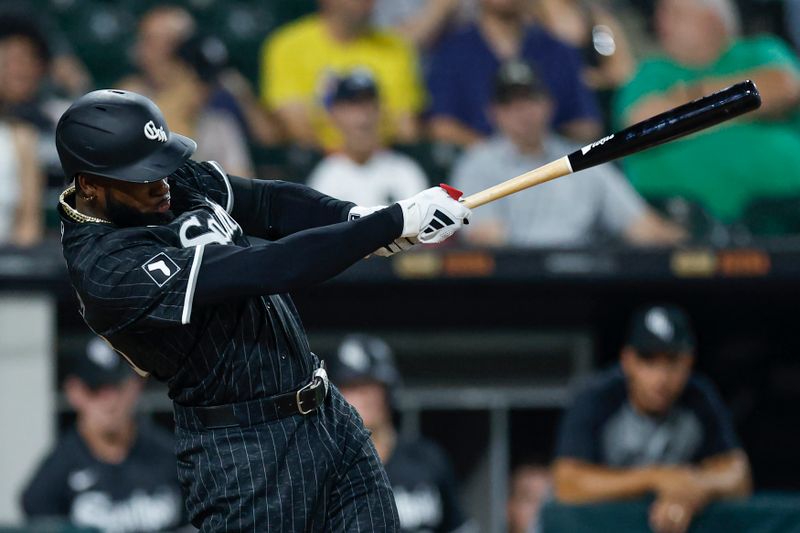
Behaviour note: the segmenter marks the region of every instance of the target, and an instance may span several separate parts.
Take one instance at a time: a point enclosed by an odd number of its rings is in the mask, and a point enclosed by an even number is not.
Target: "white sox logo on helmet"
[[[163,143],[167,142],[167,135],[163,127],[164,126],[156,126],[152,120],[146,123],[144,127],[144,134],[147,139],[152,140],[156,140]]]

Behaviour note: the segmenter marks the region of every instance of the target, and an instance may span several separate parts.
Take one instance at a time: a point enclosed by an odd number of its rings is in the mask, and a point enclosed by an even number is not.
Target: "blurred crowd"
[[[532,449],[510,459],[505,514],[506,530],[510,533],[540,533],[543,508],[555,502],[567,505],[621,501],[650,497],[647,525],[653,533],[684,533],[709,504],[717,500],[742,500],[752,493],[750,462],[736,433],[731,415],[711,381],[693,370],[698,354],[695,334],[687,313],[671,303],[655,303],[638,308],[631,318],[617,361],[573,391],[573,399],[561,415],[558,431],[545,437],[545,450]],[[64,432],[21,489],[19,502],[32,527],[51,519],[108,532],[190,531],[175,470],[172,436],[138,412],[137,406],[144,383],[102,339],[87,335],[86,342],[67,357],[62,382],[63,394],[76,415],[74,426]],[[405,414],[399,399],[405,385],[393,350],[383,338],[361,332],[342,335],[332,349],[321,352],[331,379],[365,422],[392,486],[403,533],[480,531],[471,509],[463,507],[463,477],[456,474],[448,449],[414,432],[398,429]]]
[[[522,193],[477,211],[464,241],[480,246],[569,247],[615,243],[643,246],[668,246],[683,242],[739,243],[746,239],[800,234],[800,113],[800,68],[797,53],[798,2],[784,1],[780,19],[752,18],[746,28],[735,0],[426,0],[249,0],[231,5],[219,1],[125,2],[32,0],[0,3],[0,178],[5,193],[0,201],[0,243],[27,247],[58,231],[53,205],[64,183],[52,141],[55,122],[72,99],[95,87],[110,86],[141,92],[158,102],[171,128],[198,141],[197,159],[217,160],[232,175],[301,181],[332,195],[366,205],[384,205],[445,180],[471,193],[529,170],[625,126],[747,78],[756,81],[764,103],[757,112],[692,137]]]

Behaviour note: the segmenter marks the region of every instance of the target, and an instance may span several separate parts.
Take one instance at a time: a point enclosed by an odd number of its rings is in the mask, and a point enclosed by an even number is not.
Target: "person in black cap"
[[[387,205],[426,187],[427,179],[420,167],[409,157],[384,147],[381,135],[381,109],[377,85],[371,71],[361,68],[331,77],[325,97],[325,105],[333,124],[341,134],[343,141],[341,150],[330,154],[313,170],[308,182],[311,187],[332,196],[353,201],[361,205]]]
[[[610,240],[639,245],[665,245],[674,243],[684,236],[683,230],[655,213],[635,191],[620,172],[613,165],[607,164],[590,168],[567,179],[543,184],[482,207],[464,237],[473,244],[498,246],[507,245],[522,247],[575,247],[591,245]],[[580,148],[550,129],[550,118],[553,111],[553,99],[540,77],[528,64],[520,60],[511,60],[501,66],[495,79],[489,115],[497,125],[498,133],[492,138],[469,149],[456,164],[452,179],[454,186],[465,191],[479,191],[548,163]]]
[[[474,530],[474,523],[467,519],[459,502],[455,477],[448,457],[438,445],[426,439],[398,435],[395,427],[396,393],[401,384],[401,378],[395,365],[392,350],[383,339],[371,335],[351,334],[345,337],[331,356],[326,358],[332,382],[338,387],[344,397],[358,412],[371,436],[389,478],[398,510],[401,531],[405,533],[438,533],[453,532],[466,533]]]
[[[673,304],[644,306],[633,314],[627,341],[621,352],[620,365],[603,374],[578,395],[562,419],[554,468],[556,497],[565,503],[579,503],[623,499],[650,494],[656,495],[649,514],[650,525],[655,532],[682,533],[687,530],[694,516],[712,499],[745,496],[751,491],[749,462],[735,434],[730,415],[710,381],[692,372],[696,348],[695,338],[686,314]]]
[[[135,412],[143,382],[103,340],[92,336],[84,352],[73,356],[63,386],[65,396],[77,415],[75,427],[67,431],[40,465],[22,494],[22,508],[30,520],[47,517],[67,520],[78,526],[94,527],[103,531],[138,532],[172,530],[186,523],[180,488],[174,463],[174,438],[167,432],[146,421],[136,421]]]

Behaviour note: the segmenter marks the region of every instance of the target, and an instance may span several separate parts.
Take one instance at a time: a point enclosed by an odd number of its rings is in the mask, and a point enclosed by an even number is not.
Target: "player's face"
[[[137,226],[167,223],[175,217],[170,210],[170,189],[166,179],[144,184],[114,180],[100,179],[97,198],[109,219],[116,224],[123,227]]]
[[[647,414],[654,415],[665,415],[682,393],[690,376],[694,359],[693,355],[689,352],[678,354],[658,354],[645,358],[638,355],[636,351],[631,348],[625,348],[621,358],[623,370],[626,375],[630,400],[637,409]]]
[[[344,397],[356,410],[362,418],[367,429],[374,430],[391,423],[391,412],[389,407],[386,388],[383,384],[376,382],[363,382],[340,387],[340,391]]]
[[[538,146],[547,131],[551,114],[551,105],[549,99],[542,95],[522,97],[516,97],[507,102],[495,104],[493,108],[495,120],[500,131],[512,140],[514,144],[520,147]]]
[[[112,435],[117,434],[127,429],[131,422],[141,390],[142,382],[138,377],[131,377],[117,384],[102,386],[94,390],[78,379],[65,385],[66,391],[69,399],[81,419],[81,424],[90,431],[106,435]]]
[[[380,108],[376,99],[366,99],[349,102],[340,102],[333,105],[331,109],[331,118],[344,137],[346,145],[360,152],[374,150],[380,143]]]

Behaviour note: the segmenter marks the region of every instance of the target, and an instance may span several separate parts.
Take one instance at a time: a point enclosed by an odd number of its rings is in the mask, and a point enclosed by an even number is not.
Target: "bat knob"
[[[452,198],[457,201],[463,196],[463,192],[453,187],[443,183],[440,183],[439,186]]]

